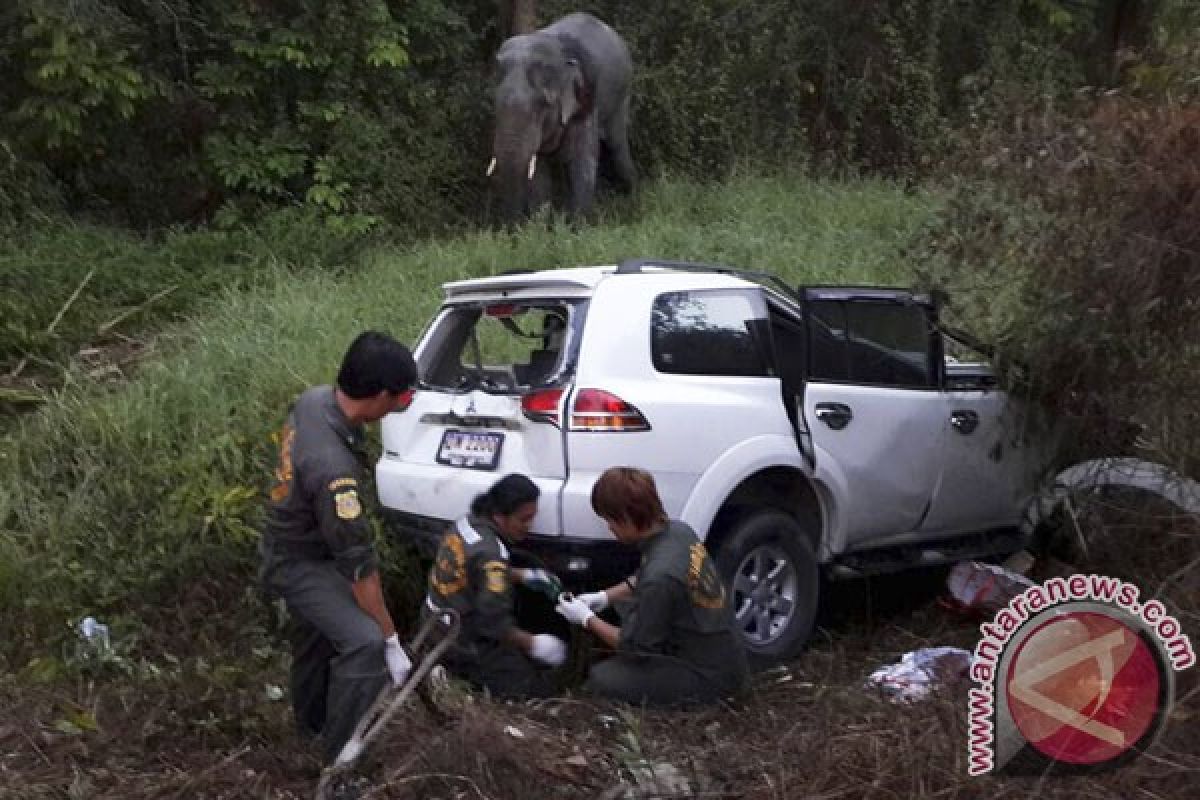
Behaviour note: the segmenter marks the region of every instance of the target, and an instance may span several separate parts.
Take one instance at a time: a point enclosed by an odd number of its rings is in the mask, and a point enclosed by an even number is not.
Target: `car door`
[[[943,368],[943,470],[922,528],[931,534],[948,534],[1010,527],[1018,524],[1026,502],[1036,482],[1039,459],[1036,444],[1038,431],[1026,408],[1001,389],[989,365],[981,360],[966,360],[981,354],[969,352],[965,345],[948,337],[943,339],[945,356]]]
[[[928,510],[939,475],[944,427],[943,398],[939,393],[935,334],[931,328],[930,309],[905,292],[808,289],[805,296],[809,337],[808,376],[804,394],[804,415],[813,442],[816,478],[833,497],[835,512],[831,516],[830,546],[833,553],[870,545],[879,538],[916,531]]]

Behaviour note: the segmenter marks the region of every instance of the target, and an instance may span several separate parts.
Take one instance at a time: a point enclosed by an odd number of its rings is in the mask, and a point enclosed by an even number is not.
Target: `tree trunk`
[[[534,31],[537,27],[537,15],[536,0],[498,0],[500,29],[505,37]]]

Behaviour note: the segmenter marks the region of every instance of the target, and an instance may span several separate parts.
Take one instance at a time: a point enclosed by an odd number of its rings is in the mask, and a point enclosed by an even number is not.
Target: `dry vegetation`
[[[835,584],[818,638],[798,662],[758,674],[750,692],[719,707],[692,711],[644,711],[569,694],[562,698],[526,703],[499,703],[454,687],[441,696],[451,721],[441,725],[416,703],[401,716],[367,761],[362,798],[546,798],[701,797],[709,798],[1106,797],[1183,798],[1193,796],[1200,765],[1200,743],[1193,734],[1200,714],[1200,682],[1194,669],[1179,675],[1176,704],[1164,735],[1145,756],[1115,772],[1088,777],[1049,774],[975,779],[966,776],[966,684],[951,685],[926,702],[900,707],[861,686],[868,672],[910,650],[931,645],[975,646],[978,619],[939,604],[945,572],[939,571]],[[0,684],[0,700],[8,710],[0,728],[0,798],[307,798],[320,775],[316,749],[293,734],[286,699],[271,700],[267,690],[284,678],[286,664],[261,623],[272,616],[250,595],[223,619],[212,614],[228,595],[217,579],[192,588],[151,627],[155,630],[193,631],[141,643],[145,652],[212,652],[209,638],[231,642],[222,663],[184,655],[142,686],[85,669],[80,679],[37,688],[27,681]],[[1200,533],[1195,521],[1162,516],[1162,509],[1120,510],[1112,501],[1092,506],[1086,521],[1092,547],[1089,569],[1136,579],[1143,586],[1157,588],[1194,640],[1200,628],[1200,568],[1179,569]],[[1130,561],[1111,541],[1127,541],[1135,524],[1143,557]],[[1033,577],[1068,567],[1045,560]]]

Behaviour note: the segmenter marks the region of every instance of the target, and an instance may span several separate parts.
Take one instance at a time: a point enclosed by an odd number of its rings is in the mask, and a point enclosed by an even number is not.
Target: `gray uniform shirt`
[[[671,521],[664,529],[641,542],[642,559],[638,570],[636,588],[620,629],[618,651],[636,655],[673,657],[685,662],[720,687],[735,689],[745,680],[747,666],[740,636],[734,631],[728,594],[706,549],[689,526],[679,521]]]
[[[459,613],[462,627],[453,652],[461,658],[473,659],[495,646],[514,624],[512,591],[509,570],[509,553],[493,525],[485,519],[472,515],[458,520],[442,540],[429,576],[427,604],[431,609],[452,608]]]
[[[360,496],[360,479],[364,473],[363,432],[361,426],[352,426],[336,403],[333,386],[318,386],[305,391],[296,401],[281,432],[279,462],[271,491],[264,533],[266,547],[274,554],[333,561],[339,572],[352,582],[371,575],[377,568],[377,559],[369,526],[363,514]]]

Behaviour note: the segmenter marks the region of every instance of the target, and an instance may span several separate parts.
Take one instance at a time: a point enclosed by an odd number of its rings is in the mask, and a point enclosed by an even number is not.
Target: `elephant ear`
[[[576,37],[568,35],[559,35],[567,70],[561,105],[561,123],[565,126],[573,119],[589,114],[592,109],[594,97],[594,76],[589,58]]]

